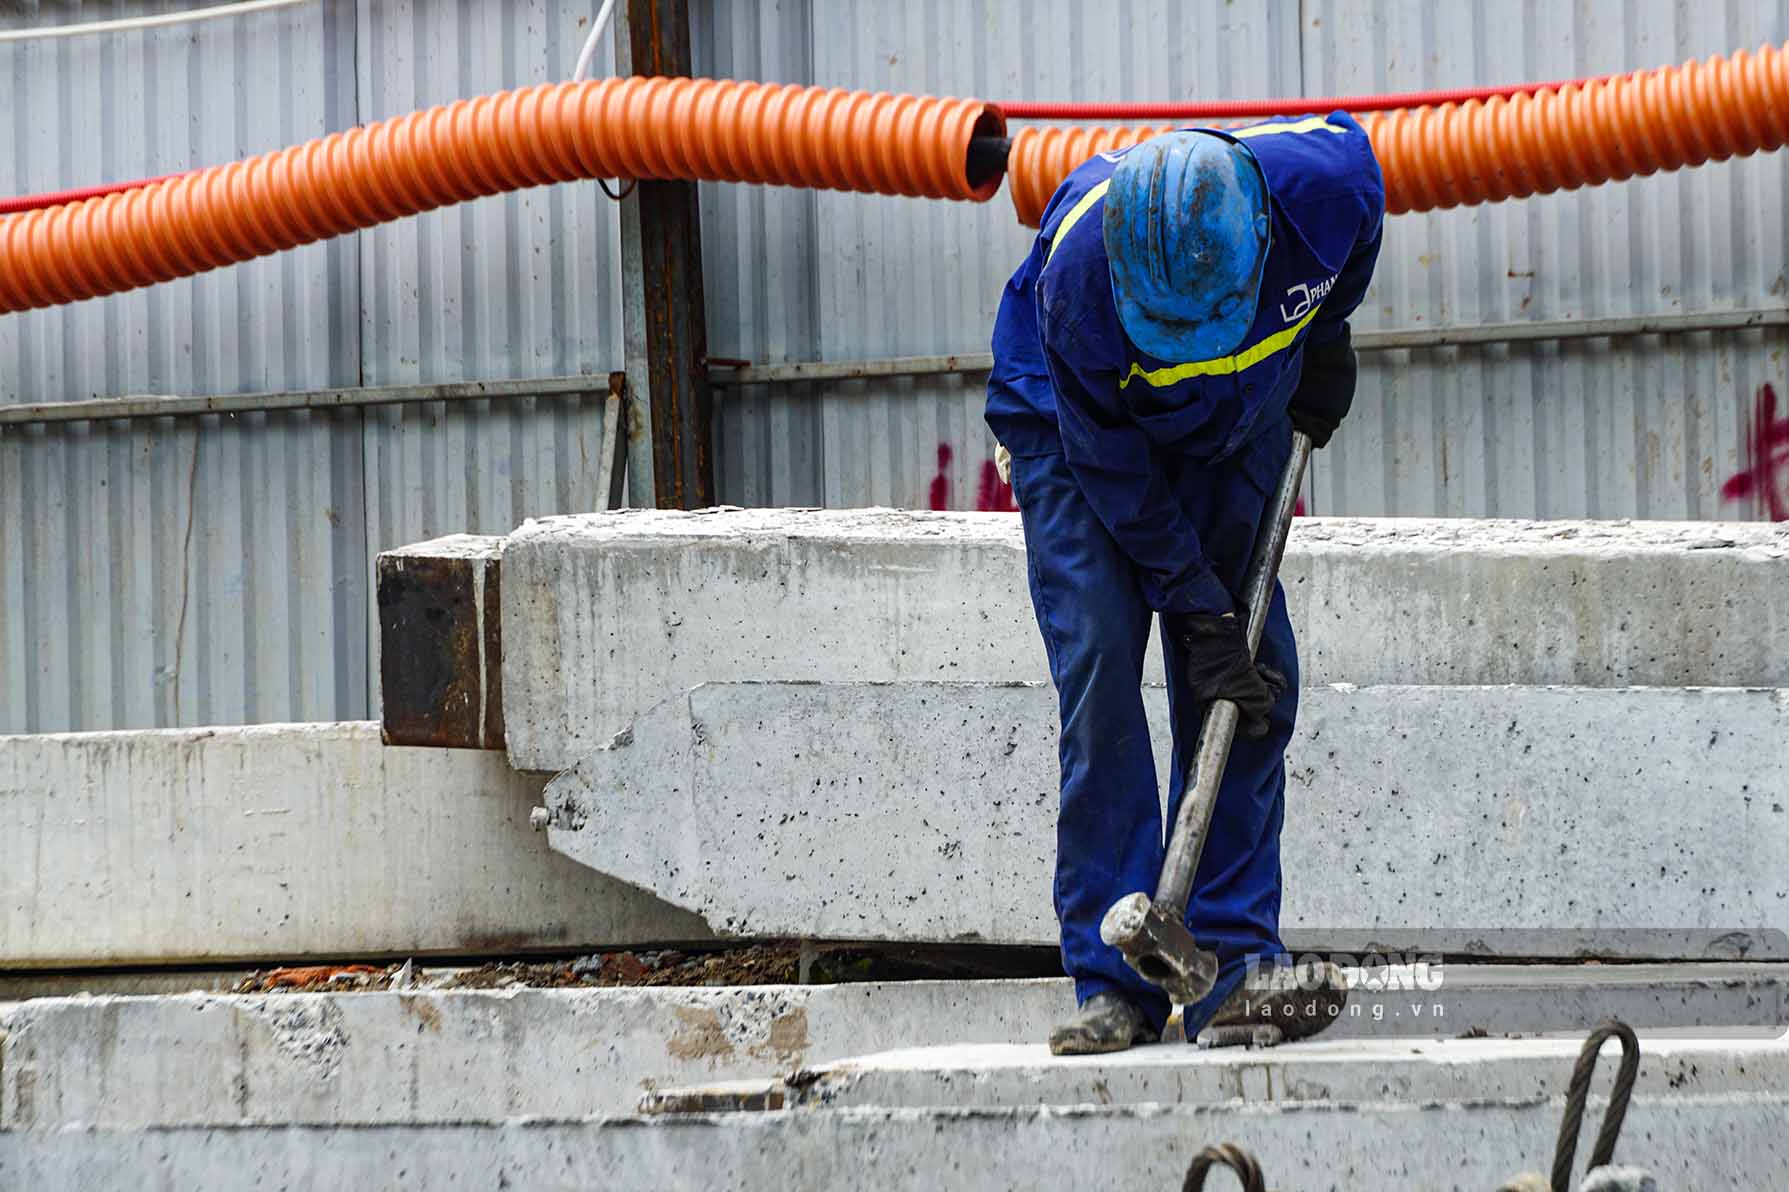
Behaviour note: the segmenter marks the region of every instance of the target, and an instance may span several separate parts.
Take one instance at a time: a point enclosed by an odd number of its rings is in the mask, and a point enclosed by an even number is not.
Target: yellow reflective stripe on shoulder
[[[1286,133],[1305,133],[1317,131],[1327,131],[1338,134],[1345,134],[1348,129],[1328,123],[1326,117],[1315,116],[1296,121],[1271,123],[1227,130],[1229,135],[1241,139]]]
[[[1053,235],[1050,250],[1046,257],[1046,266],[1069,231],[1108,190],[1110,183],[1110,178],[1100,182],[1086,192],[1065,215],[1058,225]]]
[[[1251,347],[1231,356],[1179,364],[1156,370],[1145,370],[1133,361],[1129,373],[1119,381],[1120,390],[1128,387],[1132,380],[1140,378],[1151,387],[1164,388],[1194,377],[1233,374],[1246,370],[1291,347],[1297,337],[1315,318],[1320,308],[1320,304],[1314,307],[1295,324],[1263,339]]]
[[[1226,131],[1231,136],[1242,139],[1287,133],[1293,134],[1326,131],[1340,135],[1348,132],[1346,128],[1330,124],[1321,116],[1312,116],[1297,121],[1273,122]],[[1107,179],[1098,183],[1087,191],[1064,216],[1053,234],[1050,251],[1046,258],[1046,266],[1070,230],[1107,191],[1111,182]]]

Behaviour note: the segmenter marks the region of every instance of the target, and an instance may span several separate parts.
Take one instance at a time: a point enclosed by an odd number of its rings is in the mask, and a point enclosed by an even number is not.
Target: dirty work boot
[[[1292,967],[1264,968],[1250,980],[1245,980],[1222,1004],[1204,1029],[1198,1032],[1197,1041],[1203,1047],[1249,1046],[1265,1047],[1307,1038],[1325,1029],[1339,1017],[1348,997],[1347,975],[1337,966],[1327,961],[1307,961]]]
[[[1102,993],[1090,997],[1080,1008],[1074,1017],[1052,1029],[1049,1040],[1050,1050],[1055,1055],[1099,1054],[1125,1050],[1137,1043],[1151,1043],[1159,1041],[1159,1033],[1153,1029],[1140,1009],[1118,994]]]

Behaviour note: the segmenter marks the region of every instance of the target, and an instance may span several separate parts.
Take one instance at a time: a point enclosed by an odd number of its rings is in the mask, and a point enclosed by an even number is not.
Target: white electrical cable
[[[598,45],[612,13],[616,0],[604,0],[579,55],[571,81],[581,82],[588,79]],[[627,180],[618,192],[611,190],[606,180],[598,178],[597,182],[603,193],[612,200],[619,202],[630,194],[636,184],[635,180]]]
[[[146,29],[246,14],[296,5],[308,0],[246,0],[242,2],[145,16],[77,24],[0,30],[0,42],[12,42]]]
[[[582,48],[572,77],[572,81],[585,81],[589,76],[598,44],[608,22],[615,4],[615,0],[604,0],[589,34]]]

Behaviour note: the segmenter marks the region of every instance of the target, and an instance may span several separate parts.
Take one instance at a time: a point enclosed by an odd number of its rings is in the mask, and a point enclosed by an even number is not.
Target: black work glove
[[[1247,738],[1258,739],[1269,731],[1269,712],[1286,687],[1285,677],[1271,667],[1257,664],[1248,654],[1243,621],[1236,617],[1213,614],[1163,613],[1163,631],[1179,644],[1185,657],[1185,674],[1194,702],[1202,707],[1219,698],[1235,701],[1239,711],[1239,728]]]
[[[1302,375],[1290,403],[1289,411],[1294,428],[1308,435],[1314,448],[1324,447],[1349,411],[1356,387],[1357,362],[1348,327],[1343,323],[1341,336],[1321,345],[1306,345]]]

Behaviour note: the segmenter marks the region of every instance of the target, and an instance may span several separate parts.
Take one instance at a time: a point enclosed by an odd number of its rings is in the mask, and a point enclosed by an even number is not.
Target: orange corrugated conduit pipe
[[[226,165],[212,167],[115,194],[0,218],[0,313],[66,303],[186,276],[485,195],[556,182],[604,177],[751,182],[923,197],[986,200],[999,188],[999,171],[971,182],[968,166],[971,141],[1004,134],[998,109],[976,101],[706,79],[632,77],[534,86],[420,111]]]
[[[997,105],[1008,120],[1235,120],[1272,117],[1294,108],[1325,112],[1339,108],[1354,113],[1487,99],[1548,88],[1558,90],[1569,81],[1356,96],[1236,101],[1183,101],[1112,103],[1003,102]],[[181,171],[154,178],[144,178],[78,188],[0,198],[0,215],[44,208],[129,190],[179,176]],[[590,56],[602,31],[603,16],[600,12],[572,79],[587,78]],[[604,13],[614,0],[606,0]]]
[[[1430,210],[1568,190],[1777,148],[1789,141],[1789,51],[1767,45],[1755,53],[1741,51],[1729,56],[1488,99],[1363,114],[1359,118],[1370,137],[1386,181],[1389,213]],[[1128,146],[1166,129],[1129,127],[1032,128],[1021,129],[1013,138],[1008,164],[1009,189],[1020,221],[1035,227],[1053,191],[1074,167],[1099,151]]]
[[[189,275],[484,195],[554,182],[603,177],[749,182],[984,201],[998,188],[1003,157],[1019,219],[1034,226],[1056,186],[1074,166],[1098,151],[1133,144],[1161,128],[1026,128],[1007,145],[1001,111],[982,102],[731,81],[638,77],[534,86],[413,113],[260,156],[99,197],[0,217],[0,313],[66,303]],[[1781,47],[1524,93],[1362,115],[1386,176],[1390,212],[1419,211],[1569,189],[1778,148],[1789,140],[1789,60]]]

